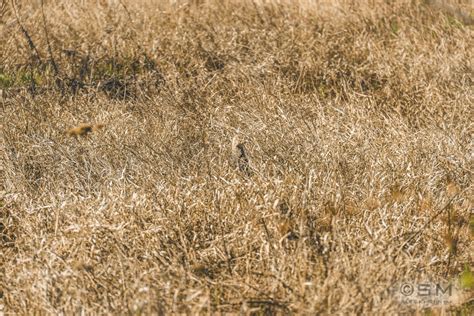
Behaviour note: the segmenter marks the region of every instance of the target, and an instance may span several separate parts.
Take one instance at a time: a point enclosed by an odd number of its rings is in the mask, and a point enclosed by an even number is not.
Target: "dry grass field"
[[[472,174],[473,160],[474,50],[473,9],[471,1],[309,1],[260,1],[44,0],[0,1],[0,314],[173,314],[316,315],[446,314],[473,315],[474,227]],[[452,287],[442,305],[432,291],[427,302],[421,301],[418,285],[428,282]],[[416,293],[404,293],[403,283]]]

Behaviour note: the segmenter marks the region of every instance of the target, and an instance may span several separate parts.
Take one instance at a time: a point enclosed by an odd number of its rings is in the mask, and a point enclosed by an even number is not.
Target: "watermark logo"
[[[408,305],[435,306],[445,305],[450,305],[454,303],[458,289],[451,283],[418,282],[406,282],[394,285],[391,289],[391,292],[400,303]]]

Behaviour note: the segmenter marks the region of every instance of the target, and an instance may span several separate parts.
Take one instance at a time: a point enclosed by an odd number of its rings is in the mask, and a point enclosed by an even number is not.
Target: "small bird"
[[[102,124],[81,124],[78,126],[70,129],[67,131],[67,135],[76,137],[79,136],[84,136],[91,132],[96,131],[104,127],[106,125]]]
[[[251,171],[250,164],[246,151],[244,144],[244,143],[240,142],[238,136],[235,136],[232,141],[232,146],[233,154],[237,162],[237,165],[240,171],[248,176],[250,176],[251,175]]]

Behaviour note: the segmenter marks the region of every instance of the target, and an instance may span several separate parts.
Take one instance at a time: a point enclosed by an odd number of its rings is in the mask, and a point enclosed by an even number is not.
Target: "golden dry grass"
[[[270,314],[371,314],[472,312],[472,288],[458,292],[446,306],[424,308],[402,303],[388,289],[399,282],[446,282],[457,280],[462,271],[474,266],[472,198],[473,36],[470,2],[414,1],[330,1],[227,1],[84,1],[80,4],[62,0],[45,2],[42,15],[41,2],[15,1],[17,14],[9,1],[2,2],[0,24],[1,143],[0,160],[0,311],[9,314],[178,314],[217,313]],[[65,132],[82,122],[103,122],[107,126],[84,137],[69,137]],[[244,154],[235,147],[245,141]],[[32,39],[32,47],[18,21]]]

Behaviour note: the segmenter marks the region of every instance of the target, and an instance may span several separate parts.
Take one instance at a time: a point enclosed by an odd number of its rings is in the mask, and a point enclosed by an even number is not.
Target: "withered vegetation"
[[[422,311],[423,307],[402,303],[390,289],[402,282],[455,282],[462,273],[465,286],[469,268],[473,269],[472,144],[474,36],[470,1],[219,1],[215,0],[195,1],[34,1],[0,1],[0,91],[1,126],[0,145],[0,313],[173,314],[219,313],[268,314],[387,314]],[[472,289],[457,290],[443,307],[428,306],[430,311],[472,313]],[[93,133],[93,125],[81,125],[68,136],[64,132],[82,122],[105,122],[107,127]],[[244,141],[232,144],[237,134]]]

